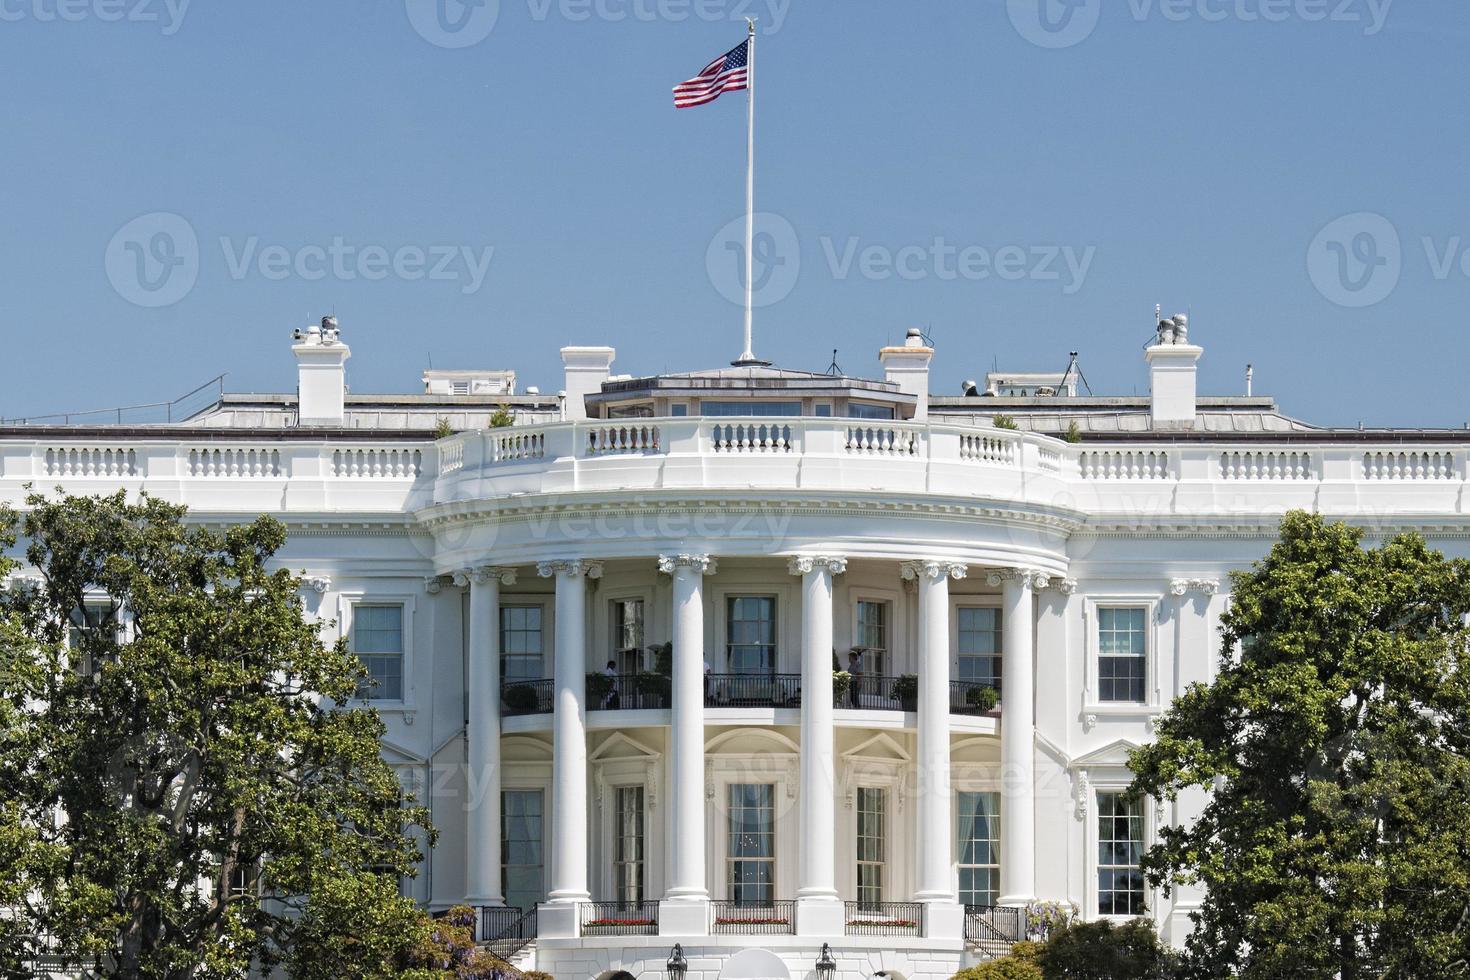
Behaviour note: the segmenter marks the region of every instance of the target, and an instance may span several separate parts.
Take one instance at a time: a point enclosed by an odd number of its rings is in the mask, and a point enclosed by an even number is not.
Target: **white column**
[[[549,901],[557,906],[589,901],[587,843],[589,828],[585,721],[586,631],[586,578],[601,578],[602,564],[580,560],[541,562],[537,572],[543,577],[555,577],[555,631],[551,875]]]
[[[1049,584],[1046,575],[1032,570],[1010,570],[990,574],[991,585],[1002,585],[1002,685],[1001,708],[1002,774],[1001,841],[1001,896],[998,901],[1003,905],[1023,905],[1035,900],[1035,715],[1034,692],[1035,662],[1035,621],[1034,590]]]
[[[833,647],[833,577],[846,571],[846,558],[824,556],[803,556],[789,559],[789,572],[802,577],[802,668],[800,790],[800,833],[797,932],[804,935],[840,935],[843,931],[842,905],[836,886],[835,854],[836,832],[835,744],[832,655]]]
[[[708,893],[706,866],[706,819],[704,795],[704,707],[705,701],[704,680],[705,642],[703,578],[716,572],[716,562],[707,556],[680,555],[659,557],[659,571],[672,576],[672,626],[673,658],[671,729],[672,862],[660,920],[663,933],[673,935],[702,935],[708,930]]]
[[[955,904],[956,894],[953,869],[955,840],[953,827],[950,750],[950,672],[949,579],[963,579],[967,573],[966,565],[943,561],[920,561],[904,563],[901,570],[904,579],[917,581],[919,603],[918,636],[919,649],[918,750],[919,782],[919,861],[915,901]]]
[[[467,785],[468,803],[466,853],[466,902],[473,907],[504,905],[501,878],[501,728],[499,618],[500,585],[513,586],[518,574],[512,569],[482,567],[455,572],[455,585],[469,588],[469,621],[467,663],[468,722],[467,727]]]

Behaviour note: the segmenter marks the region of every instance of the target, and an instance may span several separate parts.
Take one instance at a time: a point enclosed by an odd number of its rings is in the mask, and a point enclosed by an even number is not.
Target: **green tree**
[[[1188,950],[1194,974],[1209,977],[1419,980],[1470,976],[1470,659],[1466,655],[1466,617],[1470,615],[1470,562],[1446,559],[1413,534],[1365,550],[1360,530],[1296,511],[1282,521],[1280,542],[1249,574],[1236,574],[1230,611],[1222,617],[1222,653],[1216,681],[1189,689],[1159,722],[1157,742],[1133,753],[1134,791],[1172,800],[1188,788],[1213,791],[1197,824],[1165,828],[1144,861],[1154,885],[1200,884],[1206,894]]]
[[[1172,975],[1172,955],[1164,947],[1153,924],[1146,920],[1135,920],[1116,927],[1110,920],[1066,925],[1046,942],[1036,959],[1046,980],[1151,980]]]
[[[0,783],[8,789],[0,818],[0,897],[21,906],[22,932],[50,934],[64,954],[119,978],[235,978],[289,959],[314,921],[340,921],[343,906],[357,912],[356,936],[376,942],[364,922],[394,929],[416,910],[397,894],[396,877],[413,874],[420,856],[406,829],[428,822],[379,755],[383,725],[374,711],[341,709],[362,679],[361,667],[342,642],[326,646],[301,607],[299,578],[275,566],[286,530],[272,518],[221,530],[186,522],[185,509],[145,497],[132,504],[122,495],[90,498],[29,497],[21,530],[40,583],[1,594]],[[0,533],[13,539],[18,519],[4,513]],[[26,955],[11,935],[8,956]]]

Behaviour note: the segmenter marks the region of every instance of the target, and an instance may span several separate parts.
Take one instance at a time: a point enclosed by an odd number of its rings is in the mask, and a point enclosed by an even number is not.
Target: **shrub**
[[[996,414],[992,420],[994,428],[1005,430],[1018,430],[1018,426],[1014,417],[1004,414]]]
[[[508,709],[515,711],[535,711],[538,706],[538,697],[536,691],[531,685],[520,684],[505,689],[502,696],[503,702]]]
[[[1063,438],[1066,442],[1073,444],[1079,444],[1082,440],[1082,434],[1079,426],[1076,420],[1072,420],[1069,424]]]
[[[839,700],[847,697],[851,689],[853,678],[851,674],[845,671],[834,671],[833,676],[833,683],[834,697]]]
[[[1080,911],[1075,904],[1053,901],[1030,903],[1025,910],[1027,935],[1033,939],[1046,940],[1055,932],[1066,927],[1080,916]]]
[[[514,416],[508,405],[501,405],[492,415],[489,421],[490,429],[512,427],[515,422]]]
[[[1024,958],[1012,954],[1002,958],[965,969],[954,975],[953,980],[1046,980],[1040,967]]]
[[[442,439],[453,435],[454,431],[448,419],[441,416],[436,419],[434,434],[436,439]]]
[[[916,705],[918,694],[918,676],[914,674],[905,674],[896,679],[893,686],[893,697],[900,701],[906,710],[910,704]]]
[[[999,702],[999,693],[992,687],[984,686],[970,688],[966,694],[967,704],[983,712],[993,711]]]
[[[612,678],[603,673],[587,673],[586,678],[586,689],[587,703],[601,705],[611,691],[614,683]]]
[[[1047,980],[1151,980],[1168,975],[1174,957],[1162,944],[1152,923],[1140,918],[1119,927],[1107,921],[1072,924],[1061,929],[1042,947],[1038,959]]]
[[[529,971],[522,974],[523,980],[555,980],[554,976],[548,973],[541,971]]]

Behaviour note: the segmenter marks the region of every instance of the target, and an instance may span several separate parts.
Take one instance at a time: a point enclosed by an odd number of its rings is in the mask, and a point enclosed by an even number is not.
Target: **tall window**
[[[501,793],[502,817],[502,889],[507,906],[528,910],[544,899],[543,840],[543,792],[539,790],[508,790]]]
[[[701,414],[708,417],[798,417],[802,415],[801,402],[725,401],[703,400],[700,406]]]
[[[993,906],[997,903],[1000,886],[1000,839],[999,794],[995,792],[959,792],[958,796],[959,882],[960,902],[965,905]]]
[[[1143,808],[1139,799],[1122,792],[1100,792],[1098,798],[1098,915],[1139,916],[1146,912],[1144,882],[1140,867],[1143,846]]]
[[[624,906],[635,905],[644,899],[644,791],[642,787],[622,787],[616,791],[616,818],[614,848],[615,899]]]
[[[857,646],[863,649],[861,664],[864,673],[881,676],[886,673],[889,643],[888,603],[877,601],[860,601],[857,605]]]
[[[541,679],[544,673],[543,620],[544,613],[541,606],[521,606],[503,605],[500,612],[501,622],[501,665],[503,682],[523,681]]]
[[[358,697],[369,700],[401,701],[403,697],[403,607],[399,605],[356,605],[353,614],[353,650],[363,664],[368,674],[358,692]]]
[[[736,784],[729,787],[728,883],[730,900],[745,905],[769,905],[774,899],[775,836],[774,827],[774,808],[775,786],[771,784]]]
[[[776,598],[767,596],[729,597],[727,624],[727,661],[731,673],[769,675],[775,673]]]
[[[1146,608],[1100,608],[1098,612],[1099,634],[1099,654],[1098,671],[1100,700],[1104,702],[1144,702],[1147,669],[1145,624]]]
[[[882,406],[862,403],[850,402],[848,406],[848,417],[861,420],[892,420],[894,416],[894,409],[890,406]]]
[[[1002,677],[1001,614],[999,609],[980,607],[961,607],[957,610],[958,626],[958,680],[989,686],[1000,691]]]
[[[614,600],[612,611],[614,655],[620,673],[628,674],[637,673],[641,666],[640,660],[644,643],[644,601],[640,599]]]
[[[884,871],[886,860],[886,790],[864,787],[857,790],[857,901],[867,904],[882,903],[884,888]]]
[[[68,643],[73,655],[74,666],[82,676],[91,676],[98,666],[93,660],[92,654],[84,650],[84,642],[86,637],[99,631],[110,619],[112,612],[110,605],[88,603],[72,612],[68,632]]]

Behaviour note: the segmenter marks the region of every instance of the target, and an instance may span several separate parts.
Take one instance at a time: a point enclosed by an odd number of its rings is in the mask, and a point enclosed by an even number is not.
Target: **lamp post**
[[[685,980],[688,967],[688,963],[681,944],[676,944],[673,948],[670,956],[666,964],[666,974],[667,980]]]
[[[816,980],[834,980],[837,965],[829,943],[823,943],[820,954],[816,962],[815,969]]]

